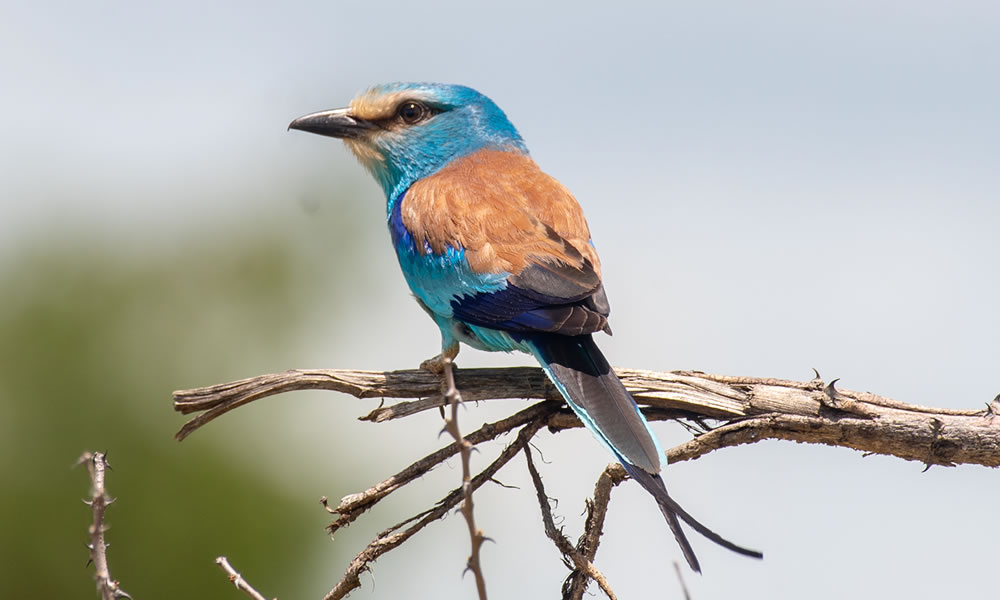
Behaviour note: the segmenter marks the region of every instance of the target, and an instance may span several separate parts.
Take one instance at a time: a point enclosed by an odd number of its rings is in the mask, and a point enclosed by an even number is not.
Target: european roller
[[[418,303],[440,327],[443,353],[428,365],[439,369],[458,355],[460,343],[485,351],[520,351],[534,356],[580,420],[625,468],[629,475],[654,497],[692,570],[701,569],[679,519],[711,540],[738,553],[760,558],[762,554],[734,545],[696,521],[671,498],[659,473],[665,456],[652,429],[592,338],[596,332],[612,333],[608,323],[610,309],[601,278],[601,266],[581,207],[565,187],[538,168],[517,130],[493,101],[469,87],[430,83],[397,83],[374,86],[353,99],[349,107],[310,114],[292,121],[290,128],[342,139],[382,187],[386,196],[387,225],[402,272]]]

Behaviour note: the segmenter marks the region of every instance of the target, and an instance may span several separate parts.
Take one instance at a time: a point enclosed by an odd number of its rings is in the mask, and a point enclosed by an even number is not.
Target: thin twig
[[[684,600],[691,600],[691,597],[685,582],[683,575],[682,570],[678,561],[674,560],[673,562],[673,566],[682,591]]]
[[[608,465],[596,481],[593,499],[587,501],[587,514],[584,531],[577,542],[576,549],[587,561],[594,561],[603,532],[603,528],[610,501],[612,489],[629,477],[620,463],[613,463]],[[562,595],[565,600],[581,600],[591,579],[586,572],[577,569],[570,573],[564,582],[562,590]]]
[[[562,554],[566,562],[575,566],[576,570],[583,573],[589,578],[594,580],[611,600],[616,600],[616,596],[602,573],[595,567],[591,561],[575,548],[560,530],[556,528],[549,505],[549,498],[545,492],[542,480],[533,462],[531,449],[526,447],[524,452],[529,472],[535,488],[545,532]]]
[[[107,495],[105,485],[106,471],[110,466],[107,461],[106,453],[87,451],[78,459],[77,464],[85,464],[91,480],[91,492],[90,501],[84,501],[92,507],[93,521],[89,528],[90,542],[88,546],[90,553],[90,561],[94,563],[97,589],[103,600],[112,600],[122,598],[131,598],[111,576],[107,558],[107,552],[105,514],[107,507],[115,501]]]
[[[324,598],[324,600],[339,600],[361,585],[359,575],[371,568],[371,563],[387,552],[399,546],[430,523],[443,517],[462,501],[465,495],[463,486],[453,490],[435,505],[434,509],[422,512],[378,534],[374,540],[352,560],[345,575]],[[510,443],[490,465],[471,480],[469,487],[473,492],[486,482],[491,480],[498,471],[523,449],[538,430],[544,425],[543,419],[538,419],[522,427],[515,440]],[[397,532],[402,526],[419,518],[418,522],[402,531]]]
[[[467,524],[471,548],[467,563],[467,570],[472,572],[475,580],[479,600],[487,600],[486,584],[481,565],[480,550],[485,538],[483,532],[476,526],[471,481],[471,452],[473,445],[461,435],[458,420],[458,408],[462,401],[462,397],[456,386],[452,358],[444,355],[443,363],[446,388],[444,396],[450,404],[450,417],[445,420],[444,430],[452,436],[459,451],[462,467],[462,482],[463,500],[460,510]]]
[[[227,575],[230,582],[234,584],[236,588],[244,592],[253,600],[267,600],[267,598],[260,593],[243,578],[241,574],[234,569],[225,556],[218,556],[215,561]]]
[[[366,511],[370,509],[382,499],[400,488],[424,475],[437,465],[458,453],[458,447],[455,443],[448,445],[420,459],[394,475],[362,492],[345,496],[335,508],[327,508],[340,516],[328,528],[331,534],[348,525]],[[485,424],[479,429],[464,437],[467,442],[475,445],[492,440],[529,422],[545,418],[560,409],[558,403],[545,401],[534,404],[510,416],[495,422]]]

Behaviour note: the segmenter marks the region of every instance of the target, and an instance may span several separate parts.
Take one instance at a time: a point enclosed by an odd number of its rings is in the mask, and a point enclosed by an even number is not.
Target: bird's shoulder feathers
[[[525,154],[495,150],[481,150],[455,160],[436,173],[414,183],[402,199],[401,212],[402,222],[418,243],[418,248],[428,248],[436,254],[444,253],[448,246],[463,250],[472,270],[481,273],[520,273],[529,265],[560,264],[579,270],[590,271],[599,282],[600,266],[597,254],[590,242],[590,233],[582,210],[570,192],[556,180],[543,172],[531,158]]]

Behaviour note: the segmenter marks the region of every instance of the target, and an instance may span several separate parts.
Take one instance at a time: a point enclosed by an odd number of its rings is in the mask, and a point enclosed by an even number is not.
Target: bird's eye
[[[426,118],[429,112],[426,106],[418,102],[412,101],[408,101],[401,104],[397,110],[397,114],[402,121],[408,124],[414,124]]]

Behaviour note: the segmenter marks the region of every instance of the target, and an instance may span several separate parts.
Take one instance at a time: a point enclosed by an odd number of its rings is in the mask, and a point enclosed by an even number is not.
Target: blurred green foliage
[[[48,236],[6,258],[0,273],[0,463],[3,479],[0,513],[5,515],[0,570],[17,569],[0,577],[0,598],[93,598],[93,567],[85,568],[89,508],[79,501],[89,492],[86,469],[71,467],[83,450],[109,451],[109,493],[119,499],[108,511],[111,573],[135,598],[238,597],[212,561],[217,554],[226,555],[262,589],[306,598],[301,568],[304,539],[322,539],[322,519],[296,506],[249,464],[233,464],[234,451],[224,452],[218,436],[197,435],[179,445],[171,436],[183,420],[172,412],[170,391],[250,375],[255,368],[284,368],[291,360],[286,355],[314,303],[322,299],[329,314],[330,297],[316,292],[316,261],[293,236],[275,232],[274,223],[242,224],[165,248],[94,237]],[[323,263],[325,275],[338,267]],[[268,435],[262,429],[246,435]]]

